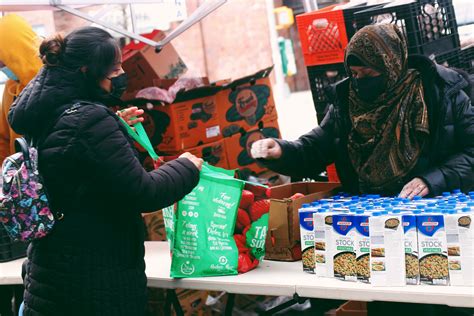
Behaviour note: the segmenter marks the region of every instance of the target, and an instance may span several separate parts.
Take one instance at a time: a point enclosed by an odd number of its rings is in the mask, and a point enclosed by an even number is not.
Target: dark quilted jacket
[[[453,70],[434,64],[425,57],[412,57],[410,61],[410,67],[419,70],[422,75],[425,97],[428,106],[430,129],[430,142],[424,150],[413,171],[398,184],[400,188],[414,177],[421,177],[429,187],[431,195],[437,195],[443,192],[459,188],[465,191],[474,190],[474,111],[470,99],[462,89],[466,89],[469,84],[461,75]],[[350,161],[347,148],[348,135],[351,129],[351,123],[348,113],[348,79],[336,85],[336,105],[330,109],[320,126],[293,142],[278,140],[283,150],[283,156],[277,161],[261,161],[261,163],[278,172],[297,177],[314,177],[324,170],[330,163],[335,163],[340,180],[345,190],[355,194],[359,193],[358,177]],[[399,192],[373,192],[385,194],[395,194]]]
[[[144,227],[140,213],[159,209],[169,205],[185,196],[198,183],[199,171],[188,159],[178,159],[152,172],[146,172],[139,163],[126,132],[114,113],[98,102],[89,91],[81,73],[58,68],[43,68],[39,74],[25,89],[10,110],[9,121],[14,130],[39,141],[39,167],[45,181],[53,210],[63,212],[64,216],[48,237],[34,242],[29,246],[27,272],[25,279],[25,315],[144,315],[146,301],[146,282],[144,255]],[[79,100],[87,100],[76,109],[57,118]]]

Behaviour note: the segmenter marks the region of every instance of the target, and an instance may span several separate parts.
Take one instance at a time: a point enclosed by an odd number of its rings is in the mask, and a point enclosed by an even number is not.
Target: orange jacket
[[[1,104],[0,119],[0,164],[8,156],[14,153],[14,141],[18,136],[9,126],[7,118],[10,107],[14,100],[33,77],[36,76],[42,65],[38,50],[39,44],[39,39],[29,24],[22,18],[13,14],[9,14],[0,19],[0,59],[19,79],[19,81],[8,80],[6,83]]]

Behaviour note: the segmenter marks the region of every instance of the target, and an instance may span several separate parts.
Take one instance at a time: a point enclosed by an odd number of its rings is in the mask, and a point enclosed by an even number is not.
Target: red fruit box
[[[288,261],[296,261],[301,259],[300,230],[298,215],[298,210],[304,203],[308,203],[331,196],[338,192],[339,183],[311,182],[298,182],[272,187],[271,192],[270,207],[265,259],[271,260]]]

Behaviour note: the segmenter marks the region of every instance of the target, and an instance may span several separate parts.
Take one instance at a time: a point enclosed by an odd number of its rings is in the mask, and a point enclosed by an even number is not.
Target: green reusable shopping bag
[[[246,260],[239,259],[239,252],[234,237],[236,219],[243,188],[247,183],[248,187],[254,186],[265,187],[257,184],[253,184],[234,178],[235,170],[227,170],[204,163],[200,175],[199,183],[191,192],[175,205],[162,209],[167,237],[172,255],[172,261],[170,275],[177,278],[229,275],[238,274],[239,264]],[[265,241],[268,228],[268,213],[263,215],[256,221],[251,223],[246,234],[246,246],[255,260],[262,261],[265,253]],[[155,152],[141,123],[134,124],[135,130],[122,120],[128,132],[140,145],[146,149],[154,160],[160,159]]]
[[[233,237],[238,207],[244,183],[230,176],[228,171],[204,164],[201,173],[200,181],[194,190],[179,202],[175,213],[174,234],[172,254],[171,276],[180,278],[208,276],[231,275],[237,274],[238,260],[238,251]]]

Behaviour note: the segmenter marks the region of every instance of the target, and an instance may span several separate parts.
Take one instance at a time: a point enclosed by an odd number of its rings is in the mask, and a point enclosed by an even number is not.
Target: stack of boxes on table
[[[474,286],[474,228],[472,224],[474,205],[474,191],[466,195],[457,190],[452,193],[446,192],[441,196],[429,199],[417,197],[413,200],[398,198],[386,198],[376,195],[352,196],[341,194],[302,205],[299,211],[303,257],[303,270],[315,274],[319,277],[334,278],[346,281],[357,281],[369,283],[375,286],[398,286],[424,284],[439,285]]]
[[[258,139],[280,136],[277,119],[277,114],[270,81],[271,68],[264,69],[256,73],[234,81],[226,81],[209,84],[205,78],[200,80],[205,84],[195,88],[177,91],[175,99],[170,103],[164,96],[162,100],[149,100],[137,97],[137,93],[145,88],[156,87],[167,90],[181,77],[185,77],[186,67],[172,46],[168,45],[157,55],[153,47],[133,43],[123,48],[123,67],[129,76],[129,88],[122,99],[129,105],[136,105],[145,110],[144,119],[144,126],[154,147],[160,156],[173,158],[184,152],[190,152],[213,165],[228,169],[239,169],[242,177],[257,176],[265,171],[249,155],[251,144]],[[144,36],[158,40],[162,39],[163,33],[158,30]],[[152,166],[151,162],[143,148],[137,147],[143,154],[145,166]]]

